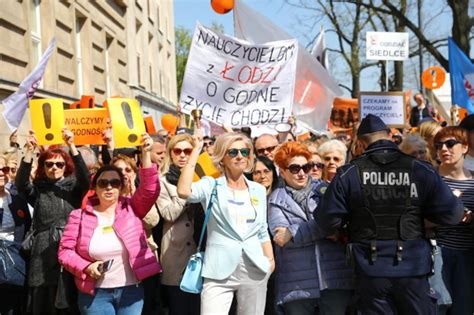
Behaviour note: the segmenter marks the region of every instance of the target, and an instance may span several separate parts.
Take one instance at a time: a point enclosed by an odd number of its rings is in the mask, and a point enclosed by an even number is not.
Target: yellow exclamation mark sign
[[[51,104],[49,103],[45,103],[42,105],[42,109],[43,117],[46,129],[49,130],[51,129]],[[45,134],[45,138],[47,141],[51,141],[54,139],[54,135],[52,133],[48,132]]]
[[[130,106],[127,102],[122,102],[121,105],[122,111],[124,114],[127,125],[130,130],[134,129],[134,125],[132,113]],[[138,136],[137,135],[132,133],[128,135],[128,141],[132,143],[138,140]]]

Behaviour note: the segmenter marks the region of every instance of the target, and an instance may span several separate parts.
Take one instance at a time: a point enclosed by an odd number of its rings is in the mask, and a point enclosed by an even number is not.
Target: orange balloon
[[[424,71],[423,72],[421,77],[423,86],[428,89],[437,89],[441,87],[444,83],[446,78],[446,73],[443,68],[442,68],[438,66],[432,66],[434,67],[430,67]]]
[[[178,125],[178,118],[171,114],[166,114],[161,117],[161,124],[164,129],[171,133],[174,133]]]
[[[231,11],[234,7],[234,0],[211,0],[211,6],[215,12],[221,14],[225,14]]]

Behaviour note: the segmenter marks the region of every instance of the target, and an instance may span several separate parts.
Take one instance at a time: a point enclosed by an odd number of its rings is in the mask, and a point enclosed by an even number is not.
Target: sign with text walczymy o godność
[[[274,125],[287,121],[292,111],[298,45],[296,40],[286,40],[260,44],[254,44],[226,35],[217,33],[197,23],[186,67],[180,98],[180,106],[183,112],[188,114],[194,109],[201,109],[203,118],[217,124],[237,127],[263,125]]]
[[[359,119],[361,120],[369,114],[372,114],[381,118],[389,127],[398,128],[405,128],[406,118],[405,93],[401,92],[360,92],[359,97]]]
[[[366,58],[369,60],[391,60],[402,61],[409,58],[409,35],[405,32],[366,32]]]

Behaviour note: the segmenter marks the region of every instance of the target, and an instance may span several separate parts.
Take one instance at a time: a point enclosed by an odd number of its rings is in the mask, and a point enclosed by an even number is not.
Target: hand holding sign
[[[152,166],[151,156],[151,152],[153,143],[153,141],[150,136],[146,133],[142,133],[141,135],[140,144],[142,148],[141,160],[141,164],[143,168],[147,168]]]
[[[25,152],[24,158],[23,161],[27,163],[32,163],[33,153],[36,148],[38,144],[38,143],[35,132],[33,130],[29,130],[29,133],[26,139]]]
[[[137,100],[133,99],[119,98],[111,98],[107,100],[109,112],[113,127],[115,144],[117,148],[136,146],[140,144],[140,137],[145,131],[145,127],[142,115],[140,109],[140,105]]]

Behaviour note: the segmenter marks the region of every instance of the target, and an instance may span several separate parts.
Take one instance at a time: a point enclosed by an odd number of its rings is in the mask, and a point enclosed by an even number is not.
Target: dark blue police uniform
[[[339,168],[314,215],[319,226],[329,235],[334,234],[335,230],[347,225],[349,241],[348,250],[354,266],[356,275],[356,294],[358,311],[363,314],[436,314],[436,297],[426,280],[432,266],[430,243],[424,238],[424,218],[438,224],[448,225],[459,223],[463,215],[463,204],[451,191],[431,165],[402,153],[394,143],[388,140],[379,140],[369,145],[364,154]],[[388,129],[378,117],[371,115],[366,122],[362,121],[360,128],[367,134]]]

